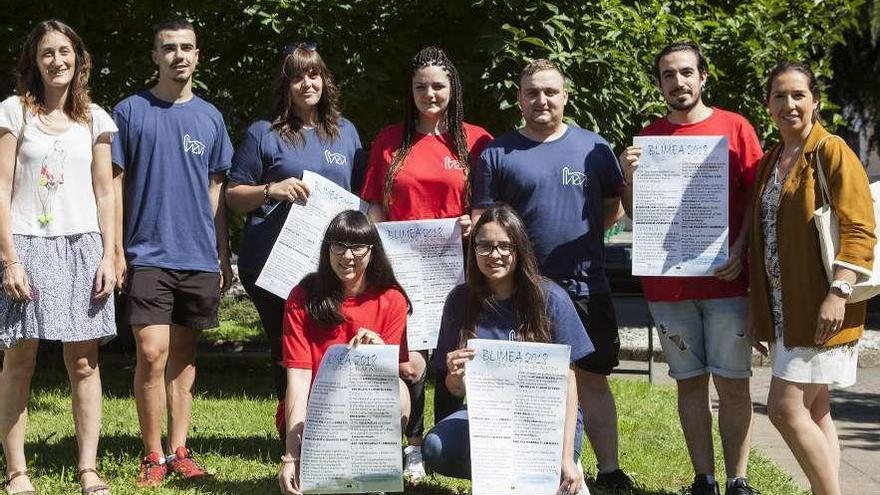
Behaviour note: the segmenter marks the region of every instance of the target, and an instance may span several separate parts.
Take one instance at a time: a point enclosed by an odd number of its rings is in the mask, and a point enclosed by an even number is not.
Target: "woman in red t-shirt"
[[[492,137],[485,129],[463,122],[462,89],[457,70],[443,51],[435,47],[425,47],[413,58],[408,69],[411,80],[404,102],[404,122],[384,128],[372,142],[362,197],[371,203],[370,216],[375,222],[449,218],[458,218],[465,237],[470,231],[468,174],[471,165]],[[410,423],[405,430],[409,445],[405,451],[404,475],[414,480],[424,476],[420,450],[424,428],[423,419],[426,352],[411,352],[409,362],[401,366],[401,376],[408,384],[413,407]],[[445,390],[441,385],[439,392],[441,401]]]
[[[283,493],[299,493],[299,475],[298,470],[302,435],[310,386],[316,375],[325,351],[333,344],[381,344],[400,345],[400,362],[408,360],[405,332],[409,304],[406,296],[395,278],[375,227],[362,212],[345,210],[331,221],[323,239],[317,271],[308,275],[291,291],[285,306],[282,337],[283,365],[287,370],[285,453],[279,473],[279,482]],[[406,386],[400,384],[402,426],[409,416],[409,397]]]

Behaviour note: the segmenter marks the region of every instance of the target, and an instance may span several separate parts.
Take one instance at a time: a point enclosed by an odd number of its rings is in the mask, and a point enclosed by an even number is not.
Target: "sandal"
[[[21,491],[17,492],[13,492],[9,491],[9,487],[12,482],[16,479],[22,476],[27,476],[27,470],[21,470],[23,471],[18,471],[7,474],[5,478],[5,485],[4,487],[8,495],[36,495],[36,491],[32,490]]]
[[[101,491],[105,491],[108,493],[110,492],[110,488],[107,484],[102,482],[92,486],[88,487],[81,487],[81,495],[89,495]],[[82,484],[82,478],[84,474],[94,474],[100,479],[102,478],[100,474],[96,469],[92,468],[83,468],[78,471],[78,475],[80,479],[80,483]]]

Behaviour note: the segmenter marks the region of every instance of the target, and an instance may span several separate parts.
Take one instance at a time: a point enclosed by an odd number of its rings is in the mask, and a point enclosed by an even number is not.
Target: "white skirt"
[[[770,351],[772,366],[772,375],[791,382],[810,384],[827,384],[835,388],[844,388],[854,385],[856,381],[858,358],[858,342],[826,349],[806,347],[794,347],[786,348],[781,341],[770,344]]]

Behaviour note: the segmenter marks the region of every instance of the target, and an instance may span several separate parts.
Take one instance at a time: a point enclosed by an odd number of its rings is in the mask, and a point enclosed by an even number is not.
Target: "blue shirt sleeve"
[[[551,331],[554,343],[559,344],[565,344],[570,346],[570,361],[574,362],[586,356],[594,351],[594,346],[590,340],[572,301],[565,291],[553,282],[543,284],[547,301],[548,313],[551,324]]]
[[[118,104],[114,109],[112,113],[112,117],[118,129],[118,134],[111,140],[111,155],[112,163],[122,170],[126,169],[126,148],[128,141],[128,133],[129,135],[128,122],[126,116],[126,111],[122,104]]]
[[[233,153],[233,149],[231,141],[227,131],[223,117],[218,112],[215,124],[217,128],[217,139],[211,153],[209,168],[209,174],[214,174],[226,171],[230,168]]]
[[[260,146],[260,133],[255,123],[248,127],[232,158],[232,165],[229,175],[229,179],[240,184],[251,185],[258,185],[263,183],[264,167]]]
[[[496,202],[498,193],[495,186],[495,173],[492,152],[491,143],[481,154],[479,161],[473,173],[472,196],[472,202],[473,208],[486,208],[492,205]]]
[[[467,291],[466,286],[462,285],[453,289],[447,297],[444,307],[441,320],[440,329],[437,345],[432,358],[435,369],[440,374],[445,375],[447,372],[446,357],[448,353],[459,348],[459,344],[464,305],[466,302],[466,295]]]
[[[622,172],[616,156],[608,143],[600,138],[597,142],[593,152],[596,156],[598,174],[600,182],[602,198],[613,198],[621,196],[624,181]]]
[[[355,146],[351,178],[351,191],[358,193],[361,191],[366,172],[367,162],[367,157],[364,151],[357,129],[353,124],[349,123],[352,129],[352,133]]]

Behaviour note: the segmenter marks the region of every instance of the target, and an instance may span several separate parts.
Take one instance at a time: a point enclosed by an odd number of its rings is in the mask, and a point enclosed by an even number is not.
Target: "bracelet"
[[[264,197],[264,203],[269,203],[270,201],[269,190],[270,186],[274,183],[270,182],[265,185],[263,193]]]
[[[286,454],[281,456],[281,464],[283,465],[296,463],[300,461],[300,457],[294,457],[291,455]]]
[[[10,261],[12,262],[4,263],[2,267],[2,271],[5,272],[6,269],[16,264],[21,264],[21,262],[19,261]]]

